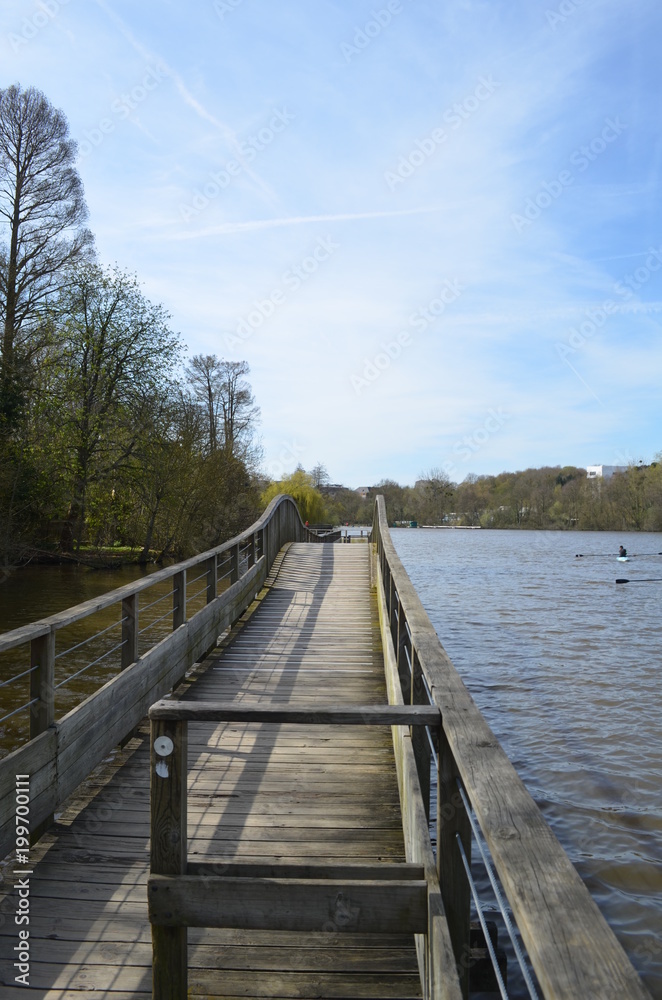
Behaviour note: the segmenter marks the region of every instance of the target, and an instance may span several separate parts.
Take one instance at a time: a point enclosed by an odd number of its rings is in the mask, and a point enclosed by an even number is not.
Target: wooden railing
[[[257,862],[188,863],[187,850],[187,735],[189,723],[214,721],[268,724],[419,727],[439,728],[440,716],[435,708],[388,705],[339,707],[319,705],[247,707],[231,703],[164,700],[151,707],[151,848],[148,896],[153,948],[153,1000],[180,1000],[188,994],[187,930],[189,926],[311,932],[327,927],[339,899],[351,901],[352,911],[359,914],[357,925],[347,929],[363,934],[415,934],[428,945],[422,949],[443,959],[443,953],[433,944],[442,929],[435,878],[430,885],[429,866],[422,863],[331,863],[285,864]],[[427,1000],[461,1000],[456,979],[440,961],[423,972]],[[450,947],[445,953],[453,966]]]
[[[30,715],[30,740],[0,761],[0,857],[4,857],[16,844],[14,810],[17,775],[30,775],[30,824],[33,840],[48,826],[56,809],[106,756],[134,730],[153,703],[169,692],[183,677],[187,669],[214,647],[220,634],[241,616],[262,586],[281,546],[290,541],[326,541],[305,528],[293,498],[279,495],[249,529],[224,544],[72,608],[0,636],[0,652],[23,649],[22,656],[29,656],[29,699],[24,708]],[[57,719],[56,695],[60,682],[56,675],[59,632],[72,624],[115,606],[118,610],[117,630],[121,632],[121,641],[115,645],[118,674],[61,719]],[[139,657],[138,645],[141,598],[165,581],[172,581],[172,632]],[[187,583],[202,579],[206,605],[187,621]]]
[[[472,833],[465,801],[469,804],[482,832],[544,997],[551,1000],[650,1000],[650,996],[607,923],[486,722],[447,655],[396,552],[390,536],[383,497],[377,497],[372,538],[376,545],[378,598],[390,700],[393,704],[432,705],[441,711],[442,723],[438,748],[437,835],[437,873],[452,946],[465,998],[468,994],[470,954],[470,892],[461,852],[470,860]],[[397,759],[406,762],[407,751],[412,751],[428,814],[430,807],[430,768],[433,750],[422,726],[415,729],[407,740],[394,731],[400,751]],[[408,853],[407,861],[420,860]]]

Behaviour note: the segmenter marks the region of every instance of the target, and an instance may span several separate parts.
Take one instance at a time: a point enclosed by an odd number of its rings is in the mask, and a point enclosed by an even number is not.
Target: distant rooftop
[[[587,465],[587,478],[609,478],[617,473],[626,472],[628,467],[626,466],[604,465]]]

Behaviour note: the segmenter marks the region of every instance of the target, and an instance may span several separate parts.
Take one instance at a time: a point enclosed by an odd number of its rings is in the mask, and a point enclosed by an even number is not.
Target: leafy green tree
[[[53,401],[54,416],[60,428],[62,454],[69,480],[70,500],[61,539],[61,548],[71,552],[75,539],[80,543],[84,528],[88,490],[91,484],[115,474],[126,463],[147,423],[153,400],[162,394],[179,359],[181,347],[179,339],[168,327],[168,316],[160,305],[156,307],[144,297],[135,278],[118,270],[106,272],[93,265],[79,271],[58,301],[59,333],[60,340],[57,350],[56,396]]]
[[[314,487],[311,475],[299,467],[290,475],[281,481],[270,484],[262,494],[261,501],[264,508],[276,496],[282,493],[291,495],[297,503],[302,520],[311,524],[325,523],[327,515],[324,498],[318,490]]]
[[[418,501],[415,520],[427,524],[442,524],[446,515],[454,509],[455,488],[447,474],[440,469],[434,468],[428,472],[422,473],[416,485],[415,492]]]

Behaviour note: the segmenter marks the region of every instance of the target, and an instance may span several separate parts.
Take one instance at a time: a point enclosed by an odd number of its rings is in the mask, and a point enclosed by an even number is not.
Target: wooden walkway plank
[[[220,869],[244,861],[299,864],[403,863],[405,856],[390,728],[386,727],[189,722],[188,861],[212,861]],[[151,935],[147,915],[147,879],[149,856],[149,764],[145,733],[134,752],[109,782],[101,781],[93,799],[74,820],[60,822],[50,836],[52,844],[32,875],[31,926],[31,991],[45,1000],[138,999],[151,997]],[[387,703],[378,621],[369,586],[369,546],[290,545],[258,607],[229,643],[215,651],[183,697],[190,701],[219,700],[243,706],[301,706],[316,701],[323,706],[377,706]],[[417,998],[422,996],[413,936],[342,933],[328,922],[326,929],[304,933],[198,928],[189,930],[189,997],[234,998]],[[27,990],[14,984],[11,949],[16,944],[15,927],[8,920],[0,928],[0,978],[3,1000],[22,1000]]]

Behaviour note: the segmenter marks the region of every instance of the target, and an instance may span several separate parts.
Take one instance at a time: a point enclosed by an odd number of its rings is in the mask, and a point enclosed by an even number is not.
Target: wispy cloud
[[[445,206],[428,206],[418,208],[352,213],[336,213],[269,219],[227,222],[219,225],[194,231],[180,231],[168,238],[174,240],[193,240],[204,237],[209,237],[237,233],[328,222],[341,222],[439,213],[446,211]]]
[[[217,130],[231,151],[241,164],[247,174],[263,194],[271,207],[277,207],[279,200],[274,191],[250,166],[242,150],[242,145],[235,131],[206,108],[189,89],[181,75],[168,64],[167,60],[144,45],[134,34],[123,19],[103,0],[94,0],[115,25],[130,45],[146,62],[157,64],[172,81],[185,104],[192,109],[197,116]]]

